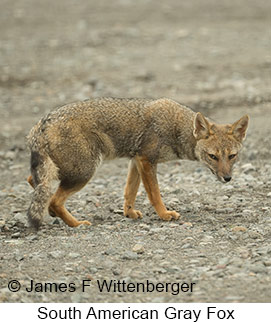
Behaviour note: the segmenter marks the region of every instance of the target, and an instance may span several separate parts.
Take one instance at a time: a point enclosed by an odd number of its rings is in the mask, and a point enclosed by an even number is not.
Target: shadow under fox
[[[31,175],[27,178],[34,190],[28,213],[29,223],[38,229],[41,224],[43,217],[48,208],[50,215],[59,217],[67,224],[73,228],[81,224],[91,225],[89,221],[78,221],[67,210],[64,205],[67,198],[84,187],[94,174],[97,168],[103,160],[124,157],[130,158],[128,175],[124,196],[124,215],[133,219],[142,218],[142,213],[134,208],[135,201],[139,185],[142,180],[149,199],[161,219],[165,220],[178,219],[180,215],[176,212],[167,210],[161,198],[156,173],[158,163],[176,159],[197,160],[206,165],[223,183],[231,180],[233,165],[242,146],[248,125],[248,115],[244,116],[233,124],[221,125],[209,122],[201,113],[195,113],[190,109],[172,100],[164,98],[156,100],[146,99],[97,98],[66,105],[50,113],[36,124],[31,130],[28,137],[28,142],[31,152]],[[51,185],[54,180],[59,180],[59,187],[53,195]]]

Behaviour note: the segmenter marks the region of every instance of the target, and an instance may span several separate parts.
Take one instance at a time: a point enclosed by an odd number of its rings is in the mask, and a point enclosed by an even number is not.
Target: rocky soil
[[[83,1],[66,0],[37,2],[33,0],[17,1],[1,1],[0,20],[0,169],[0,302],[271,302],[271,154],[270,127],[271,91],[271,26],[270,17],[271,3],[263,0],[219,1],[181,1],[173,0],[158,2],[153,0]],[[142,220],[135,221],[122,217],[123,192],[128,164],[128,160],[118,160],[104,164],[90,183],[67,202],[68,209],[80,219],[90,219],[92,226],[72,229],[56,219],[47,216],[40,231],[35,233],[28,228],[26,214],[32,191],[25,179],[29,174],[29,154],[25,145],[25,137],[32,125],[51,109],[68,102],[87,98],[93,96],[146,97],[170,97],[191,107],[222,123],[235,121],[247,112],[252,119],[241,159],[236,166],[232,182],[225,184],[219,183],[208,170],[199,164],[187,161],[170,162],[159,166],[159,181],[165,205],[183,214],[179,221],[162,222],[154,212],[142,186],[138,192],[137,207],[145,214]],[[193,292],[181,292],[177,295],[167,292],[139,293],[125,292],[100,292],[95,281],[104,279],[131,282],[195,282]],[[46,291],[26,292],[31,280],[37,283],[75,284],[76,291]],[[17,279],[21,285],[21,291],[11,292],[8,288],[8,281]],[[89,288],[82,292],[82,280],[92,280]]]

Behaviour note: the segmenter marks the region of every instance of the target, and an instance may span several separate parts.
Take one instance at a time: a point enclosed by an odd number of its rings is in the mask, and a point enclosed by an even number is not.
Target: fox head
[[[248,115],[243,116],[241,119],[232,124],[222,125],[209,122],[199,111],[195,116],[193,134],[196,140],[195,154],[197,159],[206,165],[217,177],[221,182],[225,183],[230,181],[232,177],[232,168],[238,157],[238,154],[242,146],[242,143],[245,138],[249,119]]]

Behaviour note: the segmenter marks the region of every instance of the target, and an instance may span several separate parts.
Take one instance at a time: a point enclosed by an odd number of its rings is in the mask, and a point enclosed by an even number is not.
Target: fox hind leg
[[[79,221],[74,217],[72,215],[65,207],[64,205],[67,199],[73,194],[79,191],[80,190],[87,184],[88,180],[87,181],[71,184],[71,181],[68,186],[64,181],[61,182],[55,194],[52,196],[49,207],[49,212],[51,216],[56,216],[61,218],[68,226],[72,227],[76,227],[82,224],[88,225],[92,224],[88,221]]]

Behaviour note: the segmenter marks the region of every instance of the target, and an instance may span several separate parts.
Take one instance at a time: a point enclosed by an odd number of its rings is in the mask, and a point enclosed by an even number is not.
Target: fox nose
[[[226,176],[223,177],[226,182],[229,182],[231,180],[231,176],[226,175]]]

